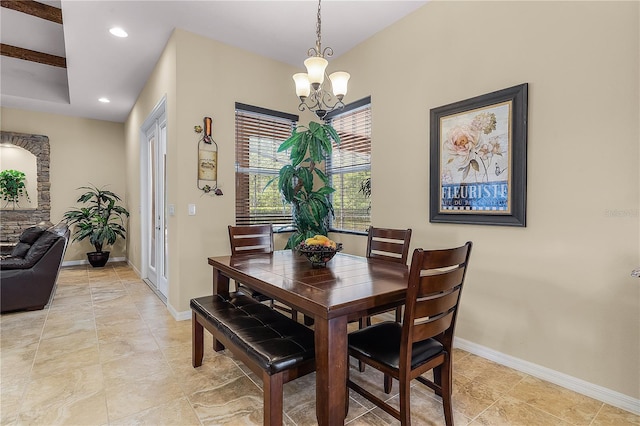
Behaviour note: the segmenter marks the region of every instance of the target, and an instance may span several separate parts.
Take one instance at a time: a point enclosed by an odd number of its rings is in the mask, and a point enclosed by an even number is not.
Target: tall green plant
[[[76,229],[74,232],[74,241],[79,241],[89,238],[90,243],[94,246],[97,252],[102,252],[105,244],[110,245],[114,244],[118,237],[126,238],[126,231],[123,217],[129,217],[129,212],[123,207],[115,204],[122,199],[113,192],[91,186],[77,188],[89,190],[78,198],[77,202],[88,204],[88,207],[75,208],[66,212],[63,218],[71,225],[76,224]]]
[[[336,190],[330,186],[329,179],[320,166],[332,153],[332,142],[340,144],[340,137],[331,125],[310,122],[308,127],[301,126],[286,140],[278,147],[278,153],[291,149],[290,158],[292,163],[281,168],[278,179],[278,187],[285,203],[291,204],[292,208],[293,223],[295,230],[288,240],[285,248],[293,248],[305,239],[317,235],[327,235],[329,228],[329,215],[335,214],[329,196]]]
[[[17,170],[10,170],[12,169],[0,172],[0,197],[6,201],[5,207],[9,205],[9,203],[13,203],[14,207],[19,206],[18,202],[21,196],[26,196],[28,202],[30,202],[29,196],[25,186],[26,174]]]

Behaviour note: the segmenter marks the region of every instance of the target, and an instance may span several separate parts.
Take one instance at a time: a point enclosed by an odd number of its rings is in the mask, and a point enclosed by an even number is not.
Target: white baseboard
[[[126,260],[129,267],[140,277],[143,275],[141,273],[128,259]]]
[[[568,375],[515,357],[498,352],[494,350],[466,340],[464,339],[454,338],[454,347],[461,349],[481,357],[495,362],[557,385],[633,413],[640,416],[640,399],[636,399],[629,396],[589,382]]]
[[[179,312],[175,310],[172,306],[168,305],[169,310],[173,317],[178,321],[190,320],[192,316],[192,310]]]
[[[71,261],[63,261],[61,267],[71,266],[85,265],[89,264],[88,260],[75,260]],[[108,262],[106,263],[122,262],[127,261],[127,257],[115,257],[113,258],[109,258]]]

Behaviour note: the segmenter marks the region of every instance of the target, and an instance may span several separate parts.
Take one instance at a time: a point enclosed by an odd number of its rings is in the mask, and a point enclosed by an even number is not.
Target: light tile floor
[[[194,369],[191,365],[191,321],[175,321],[164,305],[131,268],[124,264],[110,264],[104,268],[78,267],[62,268],[56,294],[50,307],[40,311],[5,314],[0,317],[1,425],[180,425],[261,424],[262,415],[261,381],[227,352],[219,353],[207,350],[202,368]],[[454,419],[458,425],[640,425],[640,417],[457,349],[454,354]],[[286,425],[315,425],[315,375],[311,374],[285,385],[284,409]],[[444,423],[441,404],[430,390],[417,383],[412,388],[412,422],[417,425],[440,425]],[[395,420],[352,392],[347,423],[354,426],[399,424]],[[351,376],[381,389],[382,376],[370,367],[362,374],[352,367]],[[397,394],[390,397],[397,403]]]

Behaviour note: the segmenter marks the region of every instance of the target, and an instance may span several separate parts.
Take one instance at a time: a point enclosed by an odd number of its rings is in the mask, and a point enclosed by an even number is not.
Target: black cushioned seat
[[[259,366],[271,374],[282,371],[294,365],[307,360],[313,359],[315,354],[314,343],[314,334],[312,330],[292,320],[263,304],[248,296],[235,293],[227,300],[218,295],[191,299],[191,308],[216,325],[218,329],[243,351],[255,359]]]
[[[195,298],[190,301],[193,328],[192,357],[193,367],[199,367],[202,363],[204,350],[203,343],[203,327],[211,332],[214,338],[214,349],[218,351],[226,347],[253,371],[262,377],[264,398],[264,425],[282,425],[282,384],[315,370],[315,361],[314,332],[303,325],[279,313],[249,296],[236,292],[226,298],[218,295]]]
[[[399,369],[400,346],[402,331],[402,324],[390,321],[377,324],[376,328],[367,328],[355,331],[349,334],[348,339],[350,349],[358,352],[364,355],[375,359],[391,368]],[[418,342],[413,345],[412,353],[411,368],[414,369],[444,350],[444,346],[435,339],[431,338]]]

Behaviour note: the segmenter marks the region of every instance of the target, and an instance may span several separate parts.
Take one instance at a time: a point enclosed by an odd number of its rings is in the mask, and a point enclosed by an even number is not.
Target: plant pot
[[[104,267],[107,262],[109,258],[110,252],[108,251],[104,251],[102,252],[91,252],[87,253],[87,257],[90,264],[94,267]]]

